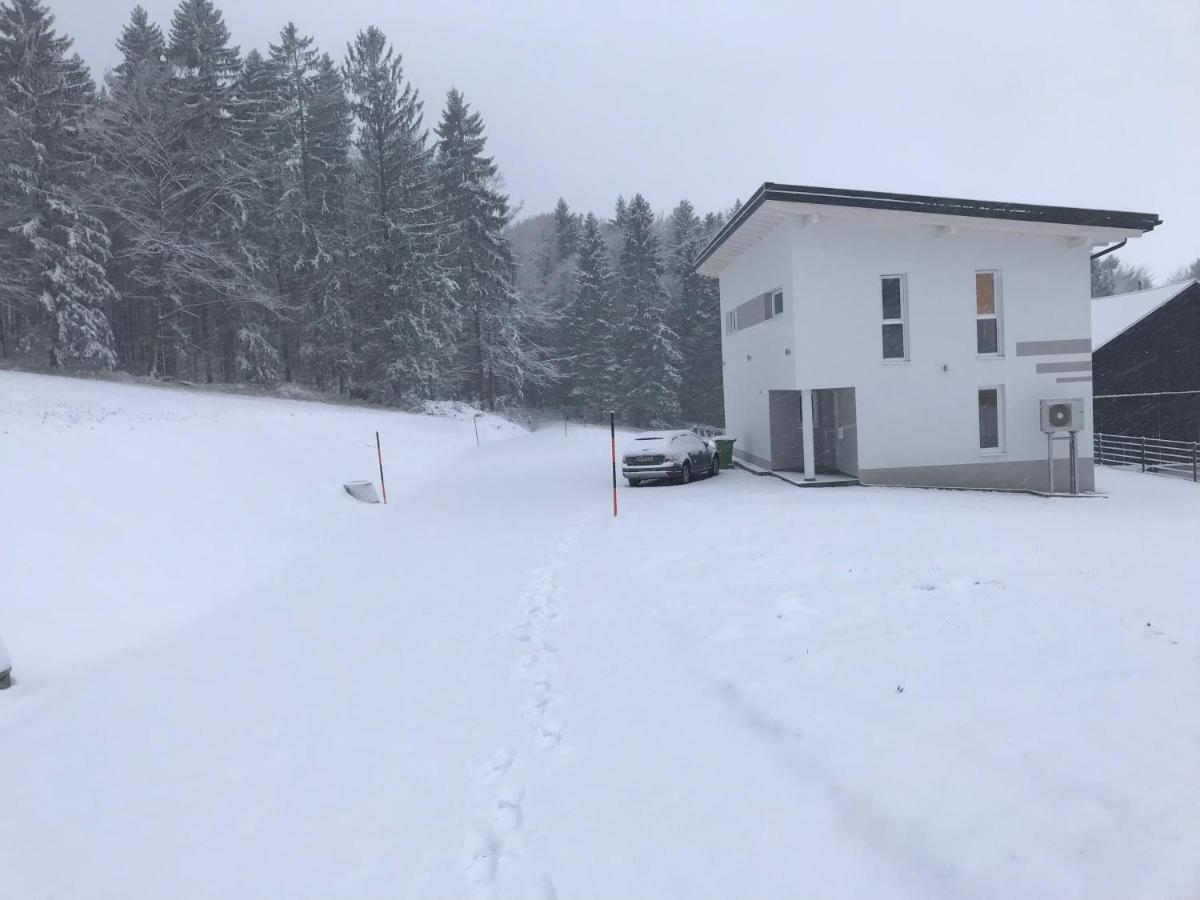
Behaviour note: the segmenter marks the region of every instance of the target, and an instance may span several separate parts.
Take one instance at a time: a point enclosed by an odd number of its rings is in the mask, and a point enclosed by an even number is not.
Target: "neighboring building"
[[[1192,280],[1178,284],[1092,300],[1093,386],[1095,397],[1095,428],[1096,432],[1189,441],[1200,440],[1200,281]]]
[[[1047,481],[1046,438],[1040,430],[1040,399],[1084,397],[1089,428],[1079,435],[1080,488],[1093,490],[1090,367],[1090,255],[1094,247],[1139,236],[1161,223],[1156,215],[768,184],[764,184],[700,254],[697,271],[720,280],[726,425],[741,460],[772,469],[802,470],[807,481],[824,472],[845,472],[868,484],[1044,489]],[[1060,447],[1055,483],[1067,484],[1066,452]]]

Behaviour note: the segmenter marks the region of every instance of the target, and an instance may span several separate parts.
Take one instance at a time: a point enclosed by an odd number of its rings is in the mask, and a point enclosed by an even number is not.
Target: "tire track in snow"
[[[486,900],[509,897],[536,900],[557,900],[553,880],[541,870],[529,853],[525,840],[524,785],[519,775],[517,749],[502,746],[485,765],[476,782],[476,796],[481,809],[481,822],[466,839],[467,876],[476,897]],[[512,633],[517,645],[516,676],[526,683],[525,706],[538,747],[545,753],[554,753],[565,737],[566,723],[554,690],[551,660],[559,649],[553,635],[554,625],[564,609],[558,579],[577,541],[584,523],[579,522],[565,530],[549,560],[534,572],[519,599],[520,618]]]

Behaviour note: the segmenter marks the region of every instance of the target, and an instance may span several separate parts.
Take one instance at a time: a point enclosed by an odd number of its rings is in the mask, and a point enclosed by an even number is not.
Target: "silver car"
[[[625,447],[622,456],[622,473],[632,487],[640,486],[644,481],[665,480],[688,484],[694,477],[719,474],[719,459],[716,446],[713,442],[701,438],[689,431],[664,431],[639,433]]]

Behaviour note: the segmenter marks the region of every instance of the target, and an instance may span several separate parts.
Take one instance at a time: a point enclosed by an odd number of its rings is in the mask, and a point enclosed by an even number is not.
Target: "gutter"
[[[1094,261],[1099,258],[1120,249],[1126,245],[1128,238],[1127,238],[1114,245],[1097,252],[1090,255],[1090,259]]]

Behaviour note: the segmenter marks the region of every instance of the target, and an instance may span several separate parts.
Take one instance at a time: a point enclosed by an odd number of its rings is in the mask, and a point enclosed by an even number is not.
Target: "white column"
[[[815,481],[815,457],[814,434],[813,395],[811,389],[802,389],[801,396],[803,451],[804,481]]]

